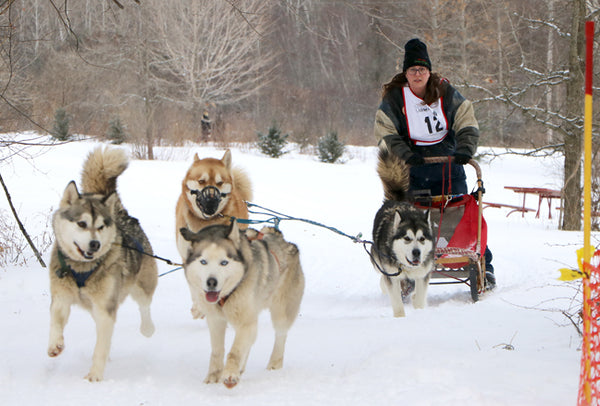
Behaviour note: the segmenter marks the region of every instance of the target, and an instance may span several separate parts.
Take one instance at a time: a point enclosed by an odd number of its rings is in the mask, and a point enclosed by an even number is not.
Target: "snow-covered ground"
[[[534,213],[506,215],[509,209],[486,208],[485,212],[499,287],[473,304],[467,285],[430,286],[428,307],[418,311],[407,305],[407,318],[393,319],[389,299],[380,292],[379,279],[361,245],[327,229],[302,222],[284,221],[280,226],[286,238],[299,246],[307,283],[300,316],[290,331],[283,370],[266,371],[274,334],[267,313],[261,316],[258,335],[240,384],[233,389],[202,383],[208,369],[210,345],[206,322],[191,319],[189,291],[182,270],[160,277],[152,308],[157,331],[149,340],[140,334],[137,307],[129,298],[120,308],[104,382],[91,384],[83,379],[90,366],[96,331],[90,315],[75,307],[65,331],[66,350],[55,360],[46,356],[49,321],[48,272],[32,256],[25,265],[9,264],[0,269],[0,405],[11,405],[303,405],[347,406],[352,405],[567,405],[576,403],[579,375],[581,338],[561,310],[571,310],[581,300],[574,284],[557,281],[559,268],[576,266],[576,250],[582,243],[582,233],[558,231],[558,211],[554,209],[550,220],[545,202],[539,220]],[[245,168],[254,183],[254,203],[292,216],[305,218],[339,229],[345,233],[371,239],[372,220],[382,200],[382,188],[375,172],[376,148],[348,147],[345,165],[322,164],[314,157],[291,152],[278,159],[267,158],[247,145],[232,149],[234,165]],[[126,208],[140,220],[158,255],[179,262],[174,235],[174,210],[183,177],[195,153],[220,158],[225,150],[210,146],[190,145],[179,148],[157,148],[155,161],[133,160],[119,181],[119,192]],[[28,231],[34,236],[51,235],[50,219],[69,180],[79,181],[83,159],[98,143],[85,140],[48,149],[37,147],[24,151],[31,159],[16,157],[0,162],[1,173]],[[533,158],[506,155],[481,161],[487,201],[520,204],[521,196],[503,188],[506,184],[560,188],[561,160],[557,158]],[[530,195],[526,205],[537,209],[537,201]],[[161,274],[174,268],[159,261]],[[0,208],[9,214],[6,199],[1,198]],[[475,186],[474,174],[469,171],[470,185]],[[230,346],[233,331],[229,328],[227,342]]]

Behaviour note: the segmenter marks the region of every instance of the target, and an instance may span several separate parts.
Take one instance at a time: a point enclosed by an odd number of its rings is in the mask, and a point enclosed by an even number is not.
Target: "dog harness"
[[[57,255],[59,260],[60,266],[56,271],[56,275],[61,279],[69,275],[71,275],[77,284],[78,288],[82,288],[94,272],[98,269],[103,260],[99,260],[92,269],[86,272],[76,272],[66,263],[64,254],[59,250],[57,250]],[[135,250],[141,254],[146,254],[142,244],[136,239],[126,234],[123,234],[123,241],[121,245],[123,248]]]
[[[60,265],[60,267],[56,271],[56,275],[61,279],[65,277],[70,274],[74,279],[79,289],[80,288],[84,287],[86,282],[93,273],[97,270],[101,263],[101,261],[97,262],[94,267],[90,270],[86,272],[76,272],[68,265],[66,263],[64,254],[58,249],[57,253]]]

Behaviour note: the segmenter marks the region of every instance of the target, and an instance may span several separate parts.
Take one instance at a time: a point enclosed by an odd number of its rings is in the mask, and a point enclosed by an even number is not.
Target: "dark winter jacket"
[[[376,113],[374,133],[380,147],[384,146],[405,161],[415,153],[424,157],[443,156],[453,156],[457,153],[473,157],[477,148],[479,137],[479,130],[471,102],[465,99],[455,88],[448,84],[442,100],[442,108],[448,122],[448,133],[442,141],[434,145],[420,146],[415,145],[409,138],[407,127],[407,121],[404,110],[404,100],[401,86],[389,90],[382,100]],[[466,188],[464,168],[460,165],[452,165],[452,173],[450,177],[443,171],[447,164],[430,164],[411,168],[411,190],[422,189],[430,189],[433,195],[441,194],[441,183],[452,179],[452,193],[467,193]]]

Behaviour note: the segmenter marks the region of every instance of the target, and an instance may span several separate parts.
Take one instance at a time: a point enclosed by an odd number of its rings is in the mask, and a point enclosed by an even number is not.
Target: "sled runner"
[[[478,301],[479,295],[486,290],[485,265],[485,253],[487,241],[487,226],[482,214],[483,207],[482,203],[483,185],[481,170],[476,161],[470,160],[469,165],[475,169],[477,178],[477,188],[472,194],[432,196],[418,194],[414,196],[416,207],[430,211],[436,245],[435,253],[436,261],[436,269],[432,274],[430,284],[452,284],[463,283],[470,287],[471,297],[474,302]],[[426,163],[446,163],[453,166],[453,157],[426,158]]]

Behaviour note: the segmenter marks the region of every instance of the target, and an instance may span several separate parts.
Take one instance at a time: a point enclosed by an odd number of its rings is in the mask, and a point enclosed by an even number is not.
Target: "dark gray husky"
[[[409,168],[403,161],[385,149],[380,149],[377,170],[383,184],[385,197],[383,204],[375,216],[373,228],[373,245],[371,249],[371,260],[376,270],[382,272],[381,289],[390,296],[394,317],[405,317],[403,297],[409,295],[414,285],[413,307],[424,308],[426,304],[426,297],[430,276],[435,267],[434,254],[435,247],[429,212],[418,209],[408,202]]]

